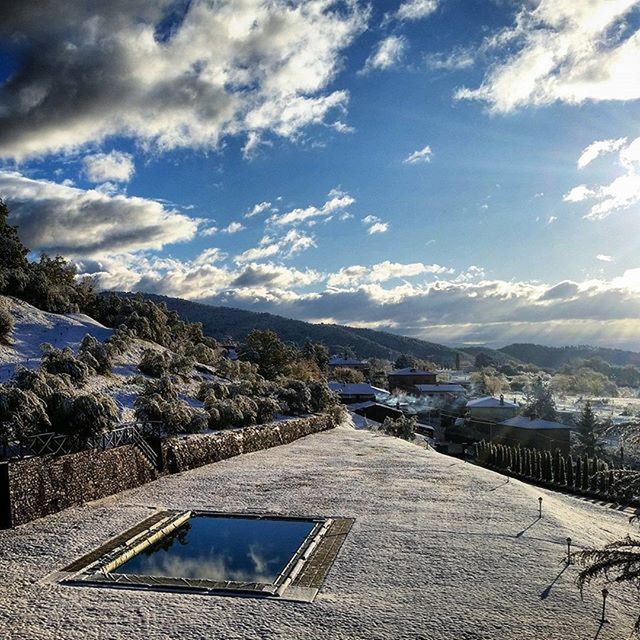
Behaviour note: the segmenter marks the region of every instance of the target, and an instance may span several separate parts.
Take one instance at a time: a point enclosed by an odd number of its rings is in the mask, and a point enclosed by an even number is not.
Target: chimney
[[[500,404],[501,406],[504,405],[504,396],[502,393],[500,396]]]

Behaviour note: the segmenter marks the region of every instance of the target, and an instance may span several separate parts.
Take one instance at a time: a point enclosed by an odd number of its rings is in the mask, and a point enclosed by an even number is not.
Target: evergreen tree
[[[580,452],[590,457],[593,457],[602,452],[603,447],[602,442],[602,427],[595,415],[589,401],[587,401],[581,413],[577,426],[577,431],[576,435],[577,443],[577,447]]]
[[[574,464],[573,459],[570,454],[567,459],[566,466],[566,483],[569,488],[574,488]]]
[[[523,411],[523,415],[530,417],[551,421],[557,421],[557,415],[556,406],[552,391],[549,385],[544,383],[539,376],[525,392],[525,407]]]

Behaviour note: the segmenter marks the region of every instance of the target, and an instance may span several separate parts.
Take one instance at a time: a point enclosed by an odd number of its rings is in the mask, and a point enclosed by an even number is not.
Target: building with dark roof
[[[575,428],[558,422],[519,415],[492,426],[492,441],[514,446],[520,446],[530,448],[554,450],[560,449],[564,455],[570,453],[571,433]]]

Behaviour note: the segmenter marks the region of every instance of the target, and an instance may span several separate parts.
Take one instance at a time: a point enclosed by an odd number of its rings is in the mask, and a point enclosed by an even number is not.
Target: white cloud
[[[398,8],[396,15],[399,20],[405,21],[410,21],[422,19],[435,12],[438,6],[438,0],[405,0]]]
[[[428,145],[421,149],[413,152],[406,157],[403,161],[403,163],[407,164],[430,163],[432,158],[433,153],[431,147]]]
[[[640,136],[626,145],[626,139],[621,139],[625,142],[618,144],[619,140],[615,141],[618,152],[618,163],[625,172],[608,184],[589,187],[583,184],[574,187],[562,197],[564,201],[575,203],[589,200],[593,202],[589,212],[583,217],[594,220],[606,218],[613,213],[627,209],[640,203]],[[582,153],[581,159],[585,154],[592,145]]]
[[[556,217],[558,216],[550,215],[547,220],[547,225],[550,225],[556,222],[558,218]]]
[[[10,209],[12,223],[19,226],[21,238],[32,250],[43,250],[76,256],[93,256],[152,249],[158,250],[168,244],[193,239],[200,222],[156,201],[134,196],[112,195],[94,189],[85,190],[44,180],[36,180],[15,172],[0,171],[0,192]]]
[[[327,282],[330,287],[350,286],[361,283],[373,283],[384,282],[394,278],[410,278],[426,274],[444,274],[453,271],[437,264],[411,263],[405,264],[385,261],[369,266],[355,265],[343,268],[336,273],[330,275]]]
[[[289,258],[309,249],[316,246],[314,237],[295,229],[291,229],[282,237],[276,238],[266,235],[262,238],[258,247],[251,248],[236,256],[234,259],[237,263],[246,263],[273,257]]]
[[[555,0],[542,0],[535,4],[527,3],[517,13],[514,25],[488,37],[480,49],[486,52],[496,51],[499,59],[491,66],[480,87],[474,89],[462,88],[456,94],[456,98],[481,100],[488,103],[491,110],[502,113],[530,105],[547,105],[557,101],[574,104],[590,101],[613,100],[625,101],[640,99],[640,85],[637,81],[637,61],[640,56],[640,32],[630,19],[630,13],[638,4],[638,0],[593,0],[581,2],[559,2]]]
[[[467,49],[456,49],[448,53],[433,53],[425,56],[425,62],[428,68],[437,71],[454,71],[466,69],[474,65],[474,56],[472,51]]]
[[[627,138],[620,138],[618,139],[611,139],[595,141],[586,147],[578,159],[577,166],[581,169],[585,167],[599,156],[605,154],[617,151],[627,142]]]
[[[274,210],[272,207],[272,203],[267,201],[263,201],[254,205],[251,209],[244,214],[244,218],[250,218],[258,215],[266,211]]]
[[[369,327],[393,328],[396,332],[438,342],[459,343],[464,341],[497,344],[505,344],[516,341],[555,344],[599,344],[637,349],[640,344],[640,269],[627,271],[621,276],[610,281],[561,282],[553,285],[548,284],[484,279],[481,271],[470,279],[439,280],[414,284],[403,282],[385,287],[376,282],[360,282],[333,286],[324,291],[297,293],[289,291],[289,296],[261,291],[242,290],[209,299],[213,303],[222,303],[309,320],[353,324],[365,320]],[[356,278],[365,276],[363,267],[346,267],[341,271]]]
[[[304,208],[297,208],[281,214],[274,214],[267,221],[275,226],[294,225],[309,221],[314,218],[321,218],[326,217],[334,213],[344,210],[354,203],[355,199],[345,192],[338,189],[334,189],[328,195],[328,200],[321,207],[311,206]]]
[[[91,2],[72,0],[56,4],[56,11],[41,3],[9,0],[0,25],[0,36],[7,40],[19,34],[22,51],[16,70],[4,84],[0,98],[0,156],[21,159],[47,153],[72,150],[117,135],[128,137],[158,151],[179,148],[216,148],[224,136],[246,134],[245,153],[250,153],[271,134],[294,140],[304,127],[323,122],[331,110],[344,111],[348,101],[347,91],[327,89],[341,66],[341,54],[365,28],[370,10],[357,3],[322,0],[307,2],[264,2],[260,0],[235,0],[182,3],[184,14],[176,17],[174,3],[164,0],[157,2]],[[174,17],[170,34],[166,29],[167,17]]]
[[[211,247],[203,251],[198,255],[194,261],[195,264],[209,264],[211,263],[226,260],[227,254],[223,252],[218,248]]]
[[[391,68],[400,62],[404,55],[407,45],[406,40],[401,36],[391,35],[380,41],[371,55],[366,60],[362,73],[366,73],[375,70],[383,70]]]
[[[107,154],[101,153],[85,156],[83,160],[84,171],[90,181],[97,183],[108,182],[106,181],[125,182],[130,181],[135,171],[135,167],[132,155],[114,150]]]
[[[209,226],[203,227],[199,232],[201,236],[208,237],[215,235],[219,230],[219,228],[209,223]]]
[[[612,262],[613,260],[612,256],[603,254],[598,254],[597,256],[596,254],[596,259],[603,262]]]
[[[378,222],[369,227],[367,231],[369,235],[377,234],[382,233],[386,233],[389,228],[389,223],[383,222]]]
[[[368,215],[362,218],[362,223],[368,227],[367,231],[369,235],[387,232],[389,227],[389,223],[383,221],[378,217],[374,215]]]
[[[222,233],[233,234],[245,229],[245,226],[239,222],[234,221],[227,226],[221,230]]]

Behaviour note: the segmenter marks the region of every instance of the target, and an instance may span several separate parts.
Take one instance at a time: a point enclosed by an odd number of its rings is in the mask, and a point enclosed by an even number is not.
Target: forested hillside
[[[393,360],[402,354],[411,354],[417,358],[434,361],[443,365],[454,365],[457,351],[443,345],[380,331],[329,324],[314,324],[267,313],[259,313],[233,308],[207,305],[176,298],[145,294],[151,300],[164,303],[171,310],[176,311],[185,321],[202,323],[205,335],[221,340],[229,338],[238,341],[243,340],[252,329],[272,329],[285,341],[301,346],[308,340],[325,344],[333,352],[339,352],[344,349],[352,349],[358,357],[367,358],[371,357],[384,358]]]
[[[551,347],[528,343],[516,343],[501,348],[497,351],[524,362],[531,363],[543,368],[558,369],[572,360],[581,359],[599,358],[612,365],[621,366],[631,365],[640,366],[640,353],[625,350],[590,346],[586,345],[577,346]]]

